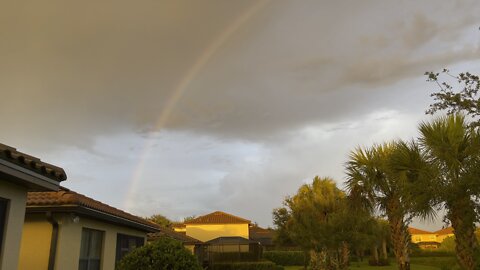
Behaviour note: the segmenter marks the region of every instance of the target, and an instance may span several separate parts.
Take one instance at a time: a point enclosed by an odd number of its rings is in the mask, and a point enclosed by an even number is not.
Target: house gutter
[[[57,221],[53,218],[52,212],[48,211],[46,215],[48,221],[52,226],[52,232],[51,239],[49,256],[48,265],[48,270],[54,270],[56,256],[58,237],[59,225]]]

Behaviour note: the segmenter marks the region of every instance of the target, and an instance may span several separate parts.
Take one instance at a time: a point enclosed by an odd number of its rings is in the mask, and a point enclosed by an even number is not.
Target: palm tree
[[[368,149],[358,148],[352,152],[346,166],[347,174],[347,180],[346,185],[351,197],[356,198],[373,211],[378,211],[387,215],[390,231],[391,239],[395,256],[400,270],[409,270],[410,268],[408,249],[410,241],[410,237],[408,233],[408,224],[412,218],[411,197],[406,195],[409,182],[406,176],[408,175],[401,171],[395,162],[397,154],[403,143],[394,142],[381,145],[376,145]]]
[[[471,128],[462,115],[457,114],[439,118],[429,123],[423,122],[419,128],[421,135],[419,142],[421,147],[425,154],[426,161],[430,164],[432,169],[439,172],[433,179],[435,188],[433,203],[443,205],[446,210],[446,218],[450,221],[455,233],[457,257],[461,266],[468,270],[475,269],[478,263],[475,258],[478,244],[474,233],[477,216],[475,199],[477,199],[480,192],[478,177],[480,173],[480,135],[477,129]]]

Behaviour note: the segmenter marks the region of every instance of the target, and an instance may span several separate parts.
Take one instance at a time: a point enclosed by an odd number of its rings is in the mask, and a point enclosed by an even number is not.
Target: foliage
[[[425,113],[432,114],[438,111],[442,111],[446,110],[448,114],[463,113],[472,117],[472,118],[477,120],[472,122],[472,126],[478,126],[480,122],[478,121],[480,117],[480,97],[479,93],[480,87],[480,83],[479,76],[472,74],[468,72],[455,75],[450,74],[448,70],[444,69],[442,73],[426,72],[427,80],[434,83],[439,87],[439,91],[431,94],[435,101]],[[458,85],[455,90],[451,81],[456,82]],[[443,78],[449,79],[449,81]]]
[[[480,171],[480,135],[477,129],[471,127],[462,115],[456,114],[438,118],[430,122],[425,122],[420,125],[421,136],[419,140],[421,148],[424,153],[425,158],[432,170],[437,172],[429,179],[424,179],[419,183],[423,186],[430,186],[435,187],[435,191],[430,193],[433,197],[431,203],[445,207],[447,220],[451,223],[455,233],[457,257],[462,267],[469,270],[475,269],[478,263],[475,255],[478,251],[475,233],[475,223],[478,219],[478,194],[480,194],[480,185],[478,178]]]
[[[263,258],[267,260],[271,261],[279,265],[286,266],[303,265],[304,263],[308,258],[306,258],[306,253],[302,251],[266,251],[264,252],[263,253]]]
[[[269,261],[261,261],[259,262],[240,262],[220,263],[216,263],[211,265],[210,268],[212,270],[279,270],[284,268],[278,266],[274,263]]]
[[[117,266],[117,270],[135,270],[139,269],[146,270],[157,270],[161,269],[166,270],[185,270],[183,269],[199,270],[203,269],[199,265],[197,259],[189,251],[185,249],[181,243],[175,240],[165,237],[157,240],[140,248],[135,249],[124,257]]]
[[[290,246],[294,245],[294,243],[290,236],[287,228],[287,224],[291,217],[289,212],[288,211],[285,207],[281,207],[273,210],[272,214],[274,227],[275,232],[273,242],[274,240],[275,245],[280,246]]]
[[[190,216],[188,216],[184,218],[183,222],[187,222],[192,220],[196,218],[196,216],[194,215]]]
[[[451,253],[455,252],[456,245],[455,244],[455,238],[454,236],[450,236],[450,237],[445,238],[440,245],[441,246],[437,249],[440,251],[447,252],[451,252]]]
[[[397,262],[401,270],[409,269],[408,258],[410,237],[407,230],[409,223],[414,215],[426,216],[432,210],[424,202],[422,193],[426,190],[419,191],[411,182],[412,175],[419,176],[415,169],[419,166],[424,167],[420,157],[412,149],[413,145],[401,142],[393,142],[365,149],[359,148],[351,153],[347,166],[347,180],[346,184],[349,191],[349,195],[356,204],[362,206],[368,210],[386,214],[389,224],[392,243]]]
[[[151,216],[146,218],[146,219],[159,225],[162,227],[166,228],[170,228],[172,226],[172,222],[166,217],[160,214],[155,214]]]
[[[372,258],[369,261],[369,265],[372,266],[385,266],[390,265],[390,263],[388,259],[389,258],[385,259],[384,258],[376,260]]]
[[[348,242],[351,236],[353,219],[349,213],[344,192],[337,188],[335,182],[329,178],[319,178],[318,176],[313,179],[312,184],[306,184],[300,187],[296,195],[285,200],[285,204],[290,215],[287,225],[287,229],[292,240],[299,245],[305,250],[310,250],[310,267],[313,269],[345,269],[348,265],[348,259],[349,253]]]

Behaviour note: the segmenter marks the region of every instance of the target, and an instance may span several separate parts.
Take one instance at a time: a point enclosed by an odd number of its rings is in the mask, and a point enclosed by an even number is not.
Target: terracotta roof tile
[[[202,216],[198,217],[189,221],[185,222],[186,225],[191,224],[249,224],[252,222],[249,220],[245,219],[229,214],[219,211],[218,211]]]
[[[65,171],[61,168],[45,162],[41,161],[40,159],[18,151],[14,148],[0,143],[0,159],[7,161],[39,174],[51,179],[55,180],[59,182],[66,180],[67,178]]]
[[[453,234],[454,234],[454,231],[453,226],[452,228],[451,226],[437,231],[435,233],[440,235]]]
[[[111,215],[125,219],[135,223],[139,223],[146,226],[158,229],[159,225],[128,213],[88,197],[65,188],[61,187],[61,191],[51,192],[28,192],[27,199],[27,211],[37,208],[50,208],[61,207],[70,208],[81,207],[95,210],[106,214]]]
[[[409,227],[408,230],[411,235],[416,234],[435,234],[435,233],[423,230],[417,229],[418,228]]]

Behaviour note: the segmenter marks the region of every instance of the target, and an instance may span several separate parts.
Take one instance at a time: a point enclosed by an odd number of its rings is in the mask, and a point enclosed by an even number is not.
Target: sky
[[[424,72],[449,68],[452,73],[467,71],[480,74],[480,6],[475,0],[429,1],[325,1],[248,0],[94,1],[34,0],[16,1],[2,1],[0,12],[0,120],[3,125],[0,135],[0,142],[64,168],[68,176],[63,186],[139,216],[162,214],[173,220],[220,210],[246,218],[265,226],[272,226],[272,209],[282,206],[283,200],[316,175],[333,177],[341,188],[345,180],[344,165],[352,149],[398,139],[408,140],[417,136],[417,124],[433,118],[424,114],[432,100],[429,94],[437,90],[433,84],[426,82]],[[442,225],[441,218],[429,222],[415,221],[414,225],[425,229],[439,229]]]

